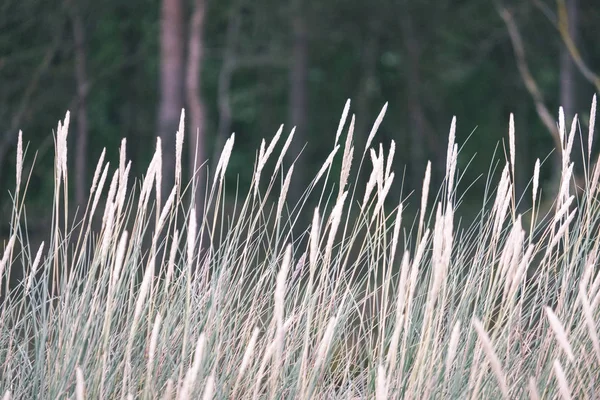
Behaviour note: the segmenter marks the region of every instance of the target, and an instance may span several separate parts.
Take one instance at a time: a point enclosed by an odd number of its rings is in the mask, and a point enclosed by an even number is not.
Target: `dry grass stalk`
[[[334,143],[337,144],[343,128],[345,124],[350,108],[351,100],[349,99],[348,98],[344,106],[340,120],[338,124],[338,127],[336,131],[335,139]]]
[[[173,379],[169,378],[165,386],[165,391],[164,391],[162,399],[165,400],[171,400],[174,387]]]
[[[17,145],[16,166],[16,185],[15,183],[16,191],[16,199],[18,199],[19,191],[20,191],[22,174],[23,168],[23,149],[22,136],[22,132],[23,131],[19,130],[18,135]]]
[[[146,392],[146,398],[152,390],[150,388],[153,383],[153,370],[156,353],[158,342],[158,337],[160,330],[160,326],[163,321],[159,312],[156,316],[152,330],[149,348],[148,353],[147,374],[146,379],[148,388]]]
[[[529,398],[532,400],[539,400],[540,396],[538,391],[536,382],[535,381],[535,377],[534,379],[533,377],[529,379],[528,386]]]
[[[260,331],[258,327],[254,327],[252,335],[248,344],[241,363],[239,369],[236,381],[233,388],[232,393],[232,398],[236,398],[237,393],[241,382],[247,369],[250,364],[255,348],[258,337]]]
[[[388,400],[388,391],[386,374],[385,367],[381,364],[379,364],[377,373],[376,396],[375,395],[376,400]]]
[[[355,117],[353,114],[352,116],[345,143],[342,161],[342,165],[340,173],[340,184],[338,192],[338,199],[345,190],[348,180],[350,173],[354,151],[353,140],[353,135],[355,123]]]
[[[200,372],[202,362],[204,354],[204,348],[206,344],[206,338],[203,332],[198,338],[195,351],[194,356],[193,364],[187,372],[177,397],[180,400],[186,400],[192,397],[194,385],[196,384],[196,381]]]
[[[79,365],[76,369],[76,388],[75,392],[76,398],[78,400],[83,400],[86,398],[85,393],[86,393],[85,386],[85,382],[84,378],[83,373]]]
[[[162,145],[161,138],[157,136],[156,145],[156,150],[155,154],[156,158],[156,168],[155,183],[155,187],[156,205],[157,209],[161,209],[162,205],[162,149]]]
[[[514,117],[513,113],[510,113],[509,124],[509,144],[510,162],[512,171],[513,181],[515,178],[515,159],[516,155],[515,144],[515,134]]]
[[[585,320],[585,324],[587,328],[589,336],[590,336],[597,361],[600,363],[600,342],[596,328],[596,324],[593,315],[592,309],[588,299],[585,293],[585,289],[583,285],[580,286],[579,296],[581,303]]]
[[[313,187],[318,183],[325,172],[331,165],[336,154],[340,147],[341,146],[337,145],[335,147],[329,155],[326,160],[324,164],[323,164],[310,185]]]
[[[276,286],[274,296],[274,318],[276,325],[276,333],[274,342],[275,350],[274,359],[271,374],[271,393],[274,394],[276,390],[276,387],[283,357],[285,333],[283,328],[284,322],[285,303],[286,281],[291,262],[292,252],[292,248],[291,243],[287,245],[280,272],[279,270],[276,280]]]
[[[448,199],[450,199],[454,192],[454,186],[455,174],[457,162],[458,150],[457,146],[455,142],[456,132],[456,117],[454,116],[452,120],[449,136],[446,165],[447,193]]]
[[[107,163],[103,171],[99,181],[97,189],[95,192],[95,196],[93,201],[90,215],[92,216],[95,214],[95,210],[99,201],[101,193],[102,192],[107,175],[110,163]],[[101,158],[101,162],[102,160],[102,156],[104,156],[104,152],[103,151]],[[94,177],[94,182],[96,178],[97,177]],[[97,165],[100,166],[100,163]]]
[[[38,266],[41,259],[42,254],[44,246],[44,242],[42,241],[34,259],[29,276],[27,280],[27,283],[25,291],[25,295],[27,295],[30,290],[37,271]]]
[[[557,341],[571,362],[574,361],[574,356],[573,351],[568,339],[568,336],[564,329],[562,324],[558,318],[554,313],[549,307],[544,307],[550,325],[556,337]]]
[[[203,394],[202,399],[205,400],[209,400],[213,398],[215,386],[215,378],[214,371],[207,379],[207,380]]]
[[[591,154],[593,143],[595,123],[596,111],[596,94],[594,94],[593,97],[590,113],[589,123],[588,138],[588,163],[591,163]]]
[[[559,385],[559,390],[561,397],[565,400],[571,400],[571,391],[568,384],[565,374],[558,360],[555,360],[553,364],[553,369]]]
[[[492,344],[483,326],[479,320],[473,319],[473,324],[480,340],[483,346],[483,349],[490,363],[493,372],[499,385],[501,391],[504,398],[509,398],[508,389],[505,376],[501,366],[500,361],[495,352]]]
[[[13,248],[16,240],[16,235],[12,235],[9,240],[7,245],[6,245],[2,259],[0,261],[0,282],[2,278],[3,277],[3,273],[8,262],[11,257]]]
[[[295,129],[295,126],[291,131],[286,140],[286,141],[283,146],[278,159],[275,165],[274,171],[277,172],[280,168],[283,162],[285,156],[289,147],[290,146],[294,136],[296,127]]]
[[[456,355],[461,332],[460,327],[460,319],[455,324],[452,331],[449,341],[445,367],[445,378],[448,382],[452,367],[453,363]]]
[[[194,207],[192,207],[188,220],[187,243],[187,262],[188,268],[193,268],[193,264],[195,255],[195,248],[197,232],[197,226],[196,211]]]
[[[423,228],[424,219],[427,207],[428,195],[430,186],[431,172],[431,163],[432,162],[428,161],[426,169],[422,188],[421,203],[420,209],[419,211],[420,215],[419,219],[418,232],[419,232],[418,236],[419,238]]]
[[[371,143],[374,137],[378,130],[381,123],[382,122],[386,112],[388,105],[387,101],[383,107],[378,116],[370,132],[366,142],[365,147],[364,154],[366,154],[367,150],[370,149]]]
[[[277,211],[276,215],[278,220],[278,222],[282,214],[283,207],[286,199],[292,176],[294,169],[294,165],[291,165],[289,170],[285,178],[278,201],[277,207]]]
[[[226,142],[222,151],[214,173],[213,184],[213,188],[214,188],[218,180],[222,182],[233,148],[235,140],[235,134],[232,134]]]
[[[243,199],[237,198],[232,215],[226,210],[224,178],[233,147],[233,137],[226,142],[204,210],[186,206],[180,178],[166,200],[160,197],[162,155],[159,141],[138,195],[127,184],[131,163],[126,161],[126,141],[121,142],[118,170],[111,171],[102,154],[97,165],[75,250],[71,254],[69,226],[62,224],[62,208],[67,211],[66,130],[68,119],[60,123],[56,140],[56,188],[52,212],[61,217],[53,221],[52,243],[47,260],[42,260],[42,245],[34,258],[26,236],[18,229],[12,230],[1,263],[2,277],[22,260],[27,274],[19,288],[29,295],[3,303],[0,315],[0,373],[12,387],[0,386],[1,392],[28,399],[34,386],[55,393],[73,385],[78,365],[86,367],[86,398],[146,396],[172,398],[178,386],[181,399],[193,396],[243,398],[267,396],[388,398],[402,387],[407,397],[429,397],[437,393],[457,398],[467,393],[475,398],[497,393],[499,386],[504,397],[528,376],[530,398],[541,398],[536,387],[546,387],[544,394],[578,398],[588,395],[590,373],[600,362],[600,347],[594,313],[600,301],[600,278],[595,272],[600,245],[596,237],[597,203],[591,200],[577,202],[583,213],[571,209],[576,199],[568,193],[573,165],[568,154],[574,145],[574,122],[567,137],[564,115],[561,123],[563,166],[560,191],[553,214],[537,226],[540,242],[523,228],[521,215],[516,215],[514,126],[509,130],[510,152],[492,208],[485,203],[479,223],[466,228],[453,222],[459,214],[455,184],[458,149],[455,118],[450,131],[444,191],[439,192],[433,227],[427,227],[431,164],[426,169],[418,215],[403,227],[408,211],[403,198],[392,211],[384,202],[392,191],[394,142],[387,153],[382,145],[366,148],[361,165],[368,151],[373,169],[362,204],[348,191],[353,150],[354,115],[349,125],[338,183],[330,182],[332,166],[347,115],[342,118],[333,150],[309,186],[298,206],[284,209],[288,187],[293,185],[293,165],[284,177],[284,156],[295,132],[288,137],[264,191],[256,178]],[[303,206],[318,196],[308,240],[299,240],[292,230]],[[558,295],[557,309],[569,316],[569,337],[551,309],[545,309],[558,346],[537,311]],[[271,142],[263,142],[256,159],[263,171],[279,140],[282,128]],[[540,203],[540,159],[533,171],[533,202]],[[486,325],[474,319],[474,329],[465,332],[460,323],[475,315],[484,315]],[[97,207],[103,207],[102,224],[97,233],[91,222]],[[568,376],[554,359],[559,351],[568,355]],[[20,219],[23,200],[13,207],[15,227],[25,226]],[[186,217],[186,239],[181,241],[179,209]],[[213,221],[197,226],[197,217],[214,213]],[[587,181],[583,190],[592,199],[596,183]],[[271,191],[280,177],[283,182],[279,198]],[[292,254],[301,255],[291,275]],[[594,350],[576,359],[573,350]],[[206,253],[198,247],[205,237],[209,240]],[[284,260],[276,276],[273,260]],[[153,225],[149,220],[152,210],[159,210]],[[51,276],[65,266],[71,273]],[[534,274],[528,275],[531,265],[540,262]],[[36,332],[30,343],[21,336]],[[496,379],[486,379],[488,365]],[[196,347],[191,367],[189,349]],[[112,176],[108,190],[103,193],[110,172]],[[319,214],[333,205],[330,216]],[[593,140],[588,137],[588,160]],[[579,288],[579,296],[565,295]],[[530,227],[535,225],[536,203]],[[566,376],[578,377],[568,385]],[[506,218],[512,203],[512,218]]]

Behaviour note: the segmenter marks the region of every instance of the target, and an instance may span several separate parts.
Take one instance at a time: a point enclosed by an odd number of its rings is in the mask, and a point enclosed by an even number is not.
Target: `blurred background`
[[[37,156],[28,191],[28,222],[32,231],[45,228],[51,214],[49,207],[53,189],[54,134],[58,120],[70,109],[69,154],[71,205],[85,205],[96,163],[104,146],[112,166],[117,164],[121,137],[128,139],[128,158],[133,159],[132,177],[145,172],[155,147],[155,136],[162,136],[165,162],[173,166],[175,136],[182,107],[186,109],[186,148],[198,144],[198,160],[207,160],[210,170],[230,132],[236,132],[236,145],[229,165],[230,188],[248,188],[259,142],[271,138],[283,122],[285,135],[296,125],[296,135],[287,166],[299,153],[291,196],[297,198],[332,149],[337,125],[346,100],[350,97],[356,118],[355,142],[360,154],[372,124],[385,102],[389,102],[386,116],[374,144],[396,142],[396,190],[390,198],[390,206],[395,206],[399,197],[413,192],[411,203],[417,205],[427,159],[432,161],[433,185],[439,185],[445,166],[447,138],[452,116],[458,119],[460,190],[468,190],[464,201],[477,202],[495,162],[504,159],[503,139],[507,137],[509,116],[514,111],[517,135],[517,191],[522,193],[528,184],[536,158],[545,159],[557,142],[556,120],[559,105],[564,105],[568,122],[579,111],[581,131],[586,133],[592,96],[600,85],[600,10],[597,0],[368,0],[50,0],[0,0],[0,228],[3,237],[8,233],[12,203],[8,191],[14,191],[16,140],[20,128],[28,145],[26,166]],[[545,183],[553,177],[553,162],[547,161],[541,169]],[[193,165],[193,155],[185,150],[185,165]],[[164,177],[166,188],[173,183]]]

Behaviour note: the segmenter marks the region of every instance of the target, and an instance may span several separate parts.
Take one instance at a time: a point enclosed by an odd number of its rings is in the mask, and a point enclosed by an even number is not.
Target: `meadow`
[[[145,175],[132,179],[123,140],[118,165],[111,165],[101,156],[96,165],[88,202],[76,217],[69,215],[67,144],[69,115],[58,124],[55,139],[54,196],[51,203],[52,227],[45,242],[33,248],[27,230],[25,162],[23,138],[19,135],[10,237],[0,252],[0,278],[6,292],[11,269],[22,268],[24,279],[5,294],[0,312],[0,395],[5,399],[49,398],[102,399],[114,398],[347,399],[431,399],[594,398],[600,390],[600,347],[599,330],[600,277],[598,273],[600,209],[597,199],[600,170],[592,155],[596,103],[594,97],[588,132],[581,132],[576,118],[571,125],[559,111],[561,174],[557,192],[541,195],[539,159],[524,194],[515,193],[515,171],[522,167],[515,158],[515,129],[512,117],[507,125],[507,156],[497,180],[490,176],[477,219],[465,227],[456,216],[461,203],[460,173],[457,169],[456,119],[450,123],[445,180],[435,188],[431,181],[431,164],[427,165],[420,197],[409,199],[418,212],[410,217],[407,198],[390,205],[390,189],[402,181],[392,168],[396,144],[379,145],[376,134],[387,107],[383,108],[364,143],[354,143],[354,117],[347,102],[330,153],[297,204],[291,204],[287,195],[294,178],[294,165],[288,165],[286,155],[294,134],[280,130],[257,150],[252,185],[246,192],[225,185],[228,162],[235,149],[235,135],[229,138],[207,182],[203,209],[196,209],[192,198],[198,180],[183,181],[181,161],[184,138],[184,114],[177,135],[175,185],[166,199],[161,194],[163,164],[160,138]],[[576,188],[571,153],[582,150],[586,163],[583,179]],[[521,211],[521,196],[529,196],[533,208]],[[584,137],[582,149],[572,148],[577,134]],[[370,176],[365,187],[358,186],[361,171]],[[305,218],[308,228],[299,235],[296,231]],[[225,206],[226,198],[235,198],[233,209]]]

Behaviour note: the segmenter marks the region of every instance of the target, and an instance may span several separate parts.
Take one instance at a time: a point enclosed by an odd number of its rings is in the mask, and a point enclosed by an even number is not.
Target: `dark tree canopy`
[[[485,186],[484,177],[495,159],[504,157],[501,141],[507,135],[509,114],[515,111],[521,170],[531,171],[536,158],[543,158],[555,147],[552,135],[536,107],[542,104],[554,118],[561,102],[566,102],[567,118],[580,111],[582,130],[586,125],[591,95],[599,88],[600,54],[596,35],[600,12],[594,0],[534,0],[505,2],[461,1],[398,1],[234,0],[92,1],[88,0],[34,1],[5,0],[0,7],[0,189],[5,193],[14,186],[14,155],[18,130],[22,128],[31,158],[38,151],[37,164],[49,168],[35,168],[28,196],[32,225],[47,223],[36,219],[36,207],[44,205],[52,190],[52,129],[69,109],[74,120],[69,137],[72,167],[80,174],[70,188],[73,198],[84,198],[98,154],[106,147],[108,159],[116,161],[121,138],[126,137],[134,168],[149,161],[159,133],[170,157],[181,107],[188,109],[188,120],[201,127],[189,127],[186,138],[198,131],[198,145],[210,170],[227,137],[236,131],[236,147],[230,163],[232,183],[248,186],[259,140],[271,137],[283,122],[285,132],[298,125],[293,157],[301,153],[297,175],[309,177],[329,151],[344,103],[350,97],[356,117],[357,144],[365,139],[383,103],[390,102],[387,115],[375,143],[395,140],[398,149],[395,168],[404,179],[404,195],[420,188],[425,165],[431,159],[434,179],[439,178],[444,167],[447,134],[453,114],[459,116],[458,139],[462,146],[458,168],[466,171],[461,184]],[[0,215],[9,215],[10,199],[2,195]],[[184,180],[189,177],[194,152],[185,153],[190,162],[184,166]],[[542,169],[546,181],[552,180],[552,163]],[[523,59],[519,59],[512,28],[522,46]],[[539,97],[530,91],[529,78],[535,83]],[[530,76],[524,76],[520,63],[525,63]],[[304,188],[298,187],[291,191],[298,197]],[[3,230],[10,221],[0,219]],[[517,182],[521,191],[528,182]]]

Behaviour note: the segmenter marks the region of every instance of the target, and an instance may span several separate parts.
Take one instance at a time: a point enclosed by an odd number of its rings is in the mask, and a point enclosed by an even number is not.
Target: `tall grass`
[[[350,103],[346,104],[331,153],[296,205],[286,199],[295,166],[283,163],[294,131],[285,138],[282,129],[258,150],[252,186],[246,194],[236,191],[233,210],[225,207],[227,166],[234,147],[234,135],[228,140],[208,186],[203,211],[188,207],[195,184],[184,185],[178,158],[174,187],[168,198],[160,198],[162,162],[160,139],[145,176],[132,186],[123,140],[118,167],[99,158],[87,205],[80,218],[69,217],[67,153],[68,116],[57,128],[52,230],[47,243],[32,249],[27,232],[22,139],[19,135],[11,234],[0,260],[0,275],[7,291],[11,268],[24,268],[24,279],[6,295],[0,313],[0,394],[7,398],[378,398],[591,398],[599,391],[600,345],[598,329],[600,276],[598,270],[600,209],[596,200],[600,170],[591,160],[595,99],[591,114],[584,187],[576,193],[570,155],[577,132],[576,119],[568,130],[561,110],[559,121],[563,157],[560,187],[547,216],[540,206],[539,160],[527,191],[535,206],[522,217],[514,184],[516,169],[522,168],[515,159],[513,118],[509,125],[509,156],[498,183],[490,181],[478,218],[470,227],[461,227],[455,215],[460,202],[457,167],[456,120],[451,121],[445,179],[440,187],[431,189],[431,165],[427,166],[418,213],[413,221],[403,216],[407,201],[390,208],[388,196],[393,184],[399,184],[391,168],[396,146],[370,148],[386,108],[377,119],[364,149],[353,141],[354,115],[347,124]],[[350,182],[363,169],[371,174],[364,189]],[[303,235],[294,236],[307,213],[313,220]],[[183,144],[183,114],[175,152],[180,157]],[[339,180],[332,164],[341,161]],[[100,229],[91,223],[100,219]]]

